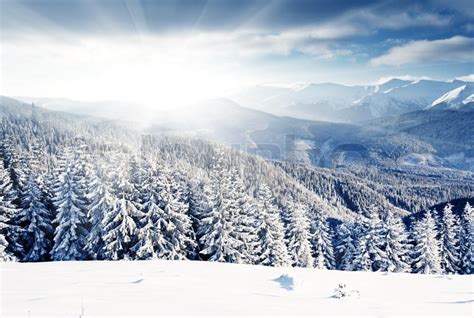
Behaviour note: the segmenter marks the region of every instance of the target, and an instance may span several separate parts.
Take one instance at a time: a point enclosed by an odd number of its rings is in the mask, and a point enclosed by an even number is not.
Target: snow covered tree
[[[129,182],[127,173],[125,167],[119,166],[116,173],[113,177],[114,182],[112,187],[116,194],[116,198],[113,203],[111,211],[105,216],[102,222],[103,228],[103,234],[102,239],[104,243],[103,254],[104,258],[114,260],[125,259],[129,260],[135,258],[132,247],[136,244],[138,239],[137,220],[141,218],[143,214],[137,207],[135,202],[132,199],[134,195],[134,188]]]
[[[335,267],[335,263],[333,249],[332,236],[329,223],[328,224],[327,217],[320,211],[316,211],[313,207],[313,220],[311,238],[313,250],[313,256],[315,260],[315,268],[322,269],[332,269]]]
[[[415,273],[434,274],[438,274],[442,272],[441,265],[440,248],[440,244],[437,238],[437,234],[436,225],[431,213],[429,210],[424,217],[413,225],[412,233],[415,244],[412,250],[413,270]]]
[[[63,168],[66,169],[60,174],[60,178],[55,188],[54,204],[56,208],[57,214],[53,223],[58,224],[55,230],[54,245],[51,254],[53,260],[63,261],[84,259],[86,257],[84,248],[88,233],[87,229],[86,206],[83,180],[79,174],[78,167],[78,162],[67,152]]]
[[[337,233],[336,246],[335,246],[337,269],[342,270],[352,270],[352,265],[355,255],[356,249],[355,245],[357,241],[357,236],[355,232],[355,226],[344,223],[341,223],[338,227],[336,233]]]
[[[89,258],[94,259],[102,259],[102,252],[104,244],[102,239],[103,233],[103,227],[102,222],[106,215],[108,215],[112,209],[114,201],[114,197],[109,186],[107,172],[101,170],[100,173],[94,173],[91,177],[91,182],[88,187],[87,196],[89,202],[87,210],[87,215],[90,225],[90,230],[86,238],[84,249]]]
[[[240,241],[239,248],[242,258],[240,262],[249,264],[253,264],[259,261],[258,256],[260,253],[259,246],[259,242],[256,229],[257,225],[257,214],[256,207],[254,203],[246,192],[242,179],[236,169],[232,169],[230,172],[230,177],[229,186],[230,192],[228,192],[230,204],[229,207],[230,213],[233,217],[234,229],[235,238]]]
[[[182,200],[182,190],[170,173],[169,171],[163,170],[159,173],[158,183],[161,190],[159,194],[162,203],[161,207],[165,214],[167,222],[166,231],[166,240],[170,243],[166,255],[167,259],[176,260],[186,259],[194,251],[195,242],[192,240],[193,236],[192,222],[188,214],[188,207]]]
[[[13,252],[17,243],[11,239],[15,239],[8,234],[15,232],[13,228],[14,226],[12,222],[15,216],[18,211],[13,203],[15,199],[15,194],[12,188],[12,183],[8,171],[3,166],[3,164],[0,160],[0,261],[11,261],[16,259]]]
[[[367,235],[368,229],[367,222],[362,223],[361,217],[354,226],[354,231],[358,234],[357,238],[354,243],[355,248],[352,263],[349,267],[350,270],[355,271],[372,271],[372,263],[367,244]]]
[[[301,203],[294,203],[288,202],[288,209],[289,223],[286,230],[286,239],[290,258],[293,266],[302,267],[313,267],[314,263],[310,239],[310,225],[306,215],[306,211],[304,207]]]
[[[20,245],[22,246],[23,254],[20,259],[23,261],[42,261],[47,260],[51,247],[51,237],[53,230],[50,211],[46,208],[43,202],[43,196],[35,177],[31,174],[27,179],[25,184],[21,192],[21,209],[17,216],[16,225],[20,232],[19,234]]]
[[[224,166],[224,162],[222,153],[218,153],[214,160],[214,165],[211,177],[211,190],[210,207],[207,211],[203,211],[203,216],[198,234],[200,237],[200,243],[202,247],[200,254],[206,259],[212,261],[236,263],[243,263],[246,255],[242,255],[243,243],[237,229],[235,223],[237,219],[234,214],[236,210],[233,205],[230,195],[232,191],[229,173]]]
[[[462,217],[460,219],[459,230],[460,252],[460,266],[459,273],[464,274],[474,274],[474,208],[467,201],[463,213]]]
[[[147,192],[144,201],[143,207],[144,215],[139,219],[140,227],[138,230],[138,241],[132,248],[135,254],[138,259],[166,259],[168,255],[168,251],[172,250],[171,243],[166,238],[168,226],[168,217],[165,212],[160,206],[163,206],[162,199],[160,195],[161,189],[157,182],[151,182],[146,189]]]
[[[256,263],[269,266],[285,266],[289,265],[288,251],[284,241],[284,229],[280,220],[278,208],[274,205],[271,191],[266,184],[262,184],[259,188],[257,195],[257,212],[258,222],[256,231],[260,242],[260,250],[258,262]]]
[[[387,266],[386,261],[387,257],[385,252],[383,249],[383,232],[382,223],[377,213],[371,213],[370,219],[363,219],[359,226],[360,236],[356,244],[356,248],[353,266],[353,270],[368,271],[381,271],[386,270]]]
[[[457,228],[458,227],[458,223],[452,211],[453,206],[448,203],[443,210],[443,214],[441,218],[441,222],[439,228],[440,251],[441,261],[441,267],[444,273],[449,274],[453,274],[459,272],[459,247],[458,234],[459,232]]]
[[[387,265],[386,270],[390,272],[410,272],[408,249],[408,239],[404,224],[401,219],[394,217],[392,212],[390,210],[385,217],[383,234],[385,242],[384,245],[384,249],[386,257],[386,263]]]

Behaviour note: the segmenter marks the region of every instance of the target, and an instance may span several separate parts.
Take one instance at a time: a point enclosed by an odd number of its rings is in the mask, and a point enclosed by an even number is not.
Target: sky
[[[190,0],[186,1],[116,0],[0,0],[1,33],[0,60],[0,94],[12,96],[61,97],[83,100],[119,100],[149,103],[186,103],[227,94],[243,86],[262,84],[292,85],[296,83],[331,82],[351,85],[373,83],[383,78],[398,77],[411,78],[426,77],[442,81],[474,74],[474,6],[469,0],[429,1],[369,1],[293,0],[266,1],[260,0]]]

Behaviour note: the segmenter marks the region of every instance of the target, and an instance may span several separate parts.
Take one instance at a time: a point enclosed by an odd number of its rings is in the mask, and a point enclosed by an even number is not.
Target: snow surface
[[[466,99],[464,99],[462,103],[465,105],[465,104],[474,103],[474,94],[469,95]]]
[[[53,316],[83,317],[109,315],[113,316],[204,315],[319,315],[420,315],[473,316],[473,276],[451,276],[332,271],[300,268],[278,268],[205,262],[179,261],[141,261],[91,262],[9,263],[1,263],[1,317],[20,315],[24,317]],[[339,284],[345,284],[352,297],[334,298],[335,290]]]
[[[433,106],[437,105],[441,103],[448,103],[456,99],[459,95],[466,87],[466,85],[463,85],[446,93],[439,98],[434,101],[433,102],[431,106]]]

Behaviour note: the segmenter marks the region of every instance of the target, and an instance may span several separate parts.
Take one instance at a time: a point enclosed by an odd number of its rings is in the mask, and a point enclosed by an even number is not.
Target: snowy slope
[[[474,102],[474,85],[467,83],[448,92],[444,94],[432,103],[429,108],[438,110],[451,109],[459,109],[463,110],[471,107]]]
[[[374,316],[397,315],[453,315],[473,316],[473,276],[442,276],[331,271],[296,268],[280,268],[200,262],[154,261],[131,262],[114,262],[1,263],[1,317],[20,315],[24,317],[57,316],[79,317],[81,313],[84,317],[109,315],[113,316],[204,315],[311,315],[370,315]],[[348,290],[358,291],[350,297],[339,299],[332,297],[338,283],[345,283]]]

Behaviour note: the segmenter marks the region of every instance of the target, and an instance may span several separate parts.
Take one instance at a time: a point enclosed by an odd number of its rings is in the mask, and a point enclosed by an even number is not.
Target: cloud
[[[432,79],[430,77],[424,76],[403,75],[398,75],[400,76],[386,76],[382,77],[373,83],[371,84],[377,85],[381,85],[393,79],[397,79],[409,81],[426,80]]]
[[[470,74],[468,75],[467,75],[455,78],[455,79],[467,82],[474,82],[474,74]]]
[[[474,38],[472,38],[461,36],[454,36],[450,38],[430,41],[426,40],[413,41],[403,45],[391,48],[386,54],[373,58],[370,62],[371,65],[376,66],[386,65],[399,66],[405,64],[430,63],[435,62],[472,62],[474,59],[473,53],[474,47]]]

